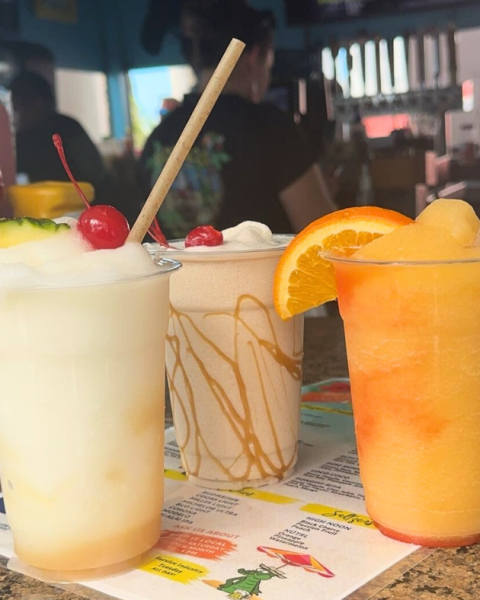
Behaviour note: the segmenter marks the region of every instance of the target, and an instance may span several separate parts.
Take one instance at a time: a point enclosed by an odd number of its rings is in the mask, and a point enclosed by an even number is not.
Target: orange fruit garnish
[[[276,311],[282,319],[287,319],[329,301],[337,298],[333,265],[322,257],[321,253],[328,250],[348,256],[372,241],[402,226],[412,223],[411,219],[397,212],[377,207],[363,206],[336,211],[312,223],[293,239],[281,258],[276,271],[274,285],[274,300]]]

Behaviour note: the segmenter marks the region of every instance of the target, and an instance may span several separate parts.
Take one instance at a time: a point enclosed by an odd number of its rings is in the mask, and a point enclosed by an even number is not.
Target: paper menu
[[[283,483],[258,489],[235,492],[220,492],[199,488],[189,483],[183,473],[173,430],[166,430],[164,533],[142,568],[120,576],[82,584],[87,587],[124,600],[156,600],[161,597],[184,600],[241,600],[245,599],[282,600],[297,598],[304,600],[340,600],[415,550],[416,546],[396,542],[380,535],[366,514],[358,470],[351,409],[348,404],[324,404],[315,402],[303,408],[298,464],[294,476]],[[13,553],[11,533],[0,522],[0,553],[10,558]]]

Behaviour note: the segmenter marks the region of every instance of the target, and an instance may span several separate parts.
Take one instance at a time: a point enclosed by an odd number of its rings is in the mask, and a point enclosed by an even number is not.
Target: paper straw
[[[245,47],[245,43],[233,38],[197,104],[197,105],[172,151],[127,239],[130,242],[141,242],[145,236],[190,151],[239,59]]]

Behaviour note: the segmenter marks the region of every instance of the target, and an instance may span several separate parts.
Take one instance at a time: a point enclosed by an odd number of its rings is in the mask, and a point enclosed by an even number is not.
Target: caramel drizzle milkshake
[[[283,247],[278,244],[261,252],[240,250],[226,253],[182,252],[183,269],[178,273],[177,283],[172,287],[169,330],[167,337],[167,370],[178,444],[186,472],[192,481],[206,487],[221,489],[236,489],[276,482],[288,476],[296,463],[302,366],[303,318],[282,322],[273,310],[272,288],[274,271]],[[207,289],[199,289],[199,277],[206,277]]]

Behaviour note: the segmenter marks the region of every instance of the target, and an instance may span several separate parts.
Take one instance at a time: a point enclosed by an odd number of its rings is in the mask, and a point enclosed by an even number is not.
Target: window
[[[193,70],[187,64],[177,66],[169,66],[135,69],[129,71],[130,95],[130,107],[134,145],[137,151],[141,151],[149,134],[158,124],[163,116],[171,110],[177,102],[181,102],[185,94],[191,91],[195,84],[196,80]]]
[[[85,71],[66,69],[56,69],[55,76],[57,108],[60,113],[75,118],[84,128],[92,140],[97,144],[111,135],[109,103],[107,89],[107,79],[105,74],[100,72]]]

